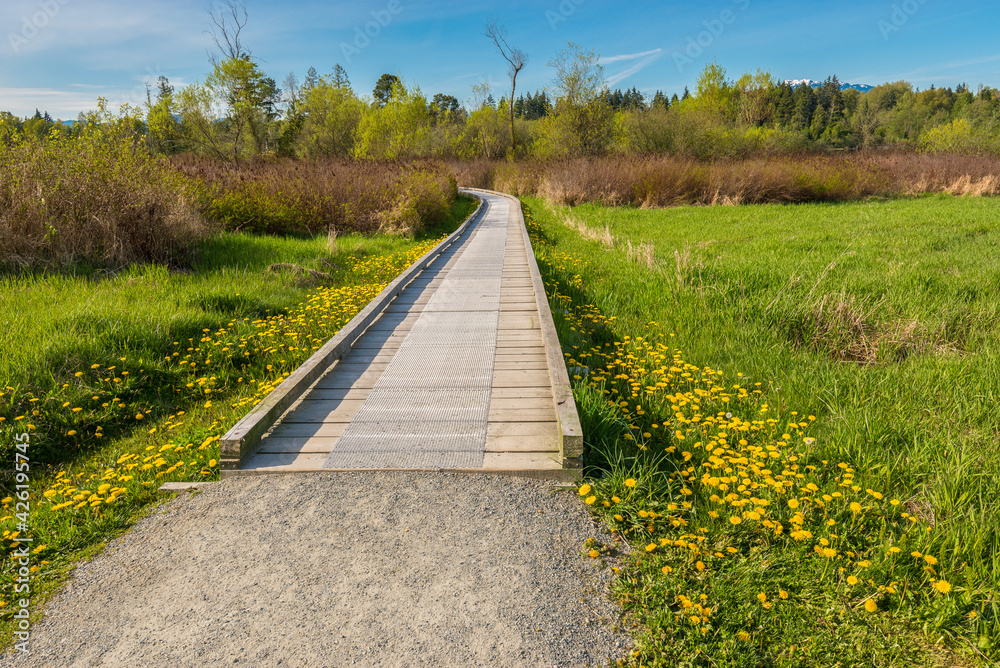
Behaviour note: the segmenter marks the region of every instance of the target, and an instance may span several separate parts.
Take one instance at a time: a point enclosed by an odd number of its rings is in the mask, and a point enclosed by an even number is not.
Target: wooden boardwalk
[[[346,470],[440,470],[502,472],[560,478],[572,477],[580,452],[579,426],[558,346],[544,294],[535,294],[541,285],[517,200],[490,193],[476,192],[484,200],[481,214],[389,303],[339,360],[329,366],[259,441],[259,446],[229,474]]]

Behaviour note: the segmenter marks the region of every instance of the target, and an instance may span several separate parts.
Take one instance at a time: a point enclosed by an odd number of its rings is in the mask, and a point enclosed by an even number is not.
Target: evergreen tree
[[[792,87],[786,81],[779,85],[776,93],[775,114],[775,119],[778,124],[782,126],[787,126],[791,124],[795,111],[795,104]]]
[[[685,100],[690,99],[691,95],[687,86],[685,86],[681,100]]]
[[[303,91],[313,89],[319,82],[319,76],[314,66],[310,66],[305,79],[302,85]]]
[[[337,62],[333,71],[333,84],[339,88],[349,91],[351,90],[351,84],[346,70]]]
[[[674,93],[671,98],[670,105],[674,105],[678,104],[680,100],[679,101],[678,94]]]
[[[809,85],[801,84],[795,88],[793,97],[794,101],[794,112],[792,122],[793,127],[800,130],[808,130],[812,122],[814,113],[817,107],[816,96],[813,90]]]
[[[669,108],[670,102],[666,95],[661,91],[657,90],[654,96],[651,107],[656,107]]]
[[[377,106],[382,107],[388,103],[392,95],[392,89],[394,85],[400,83],[399,78],[393,74],[384,73],[377,82],[373,90],[373,97]]]

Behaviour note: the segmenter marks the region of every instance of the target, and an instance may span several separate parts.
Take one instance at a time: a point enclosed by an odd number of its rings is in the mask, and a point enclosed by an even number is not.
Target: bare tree
[[[248,20],[248,15],[244,0],[226,0],[225,4],[209,12],[212,21],[215,27],[209,31],[216,45],[222,53],[224,58],[229,58],[235,60],[250,59],[251,54],[244,47],[240,40],[240,35]],[[215,63],[215,56],[210,55],[210,59]]]
[[[515,150],[514,109],[516,86],[516,79],[519,73],[527,63],[527,55],[519,48],[511,47],[506,40],[507,32],[506,27],[500,25],[497,19],[492,19],[487,22],[484,35],[492,41],[503,57],[509,63],[508,74],[512,83],[512,89],[509,104],[511,135],[511,156],[513,157]]]

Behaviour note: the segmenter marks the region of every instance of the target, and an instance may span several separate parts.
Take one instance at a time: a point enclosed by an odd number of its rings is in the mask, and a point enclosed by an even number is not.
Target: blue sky
[[[803,78],[822,79],[835,73],[842,81],[873,84],[904,79],[921,88],[967,84],[1000,86],[1000,42],[995,37],[1000,21],[1000,2],[976,0],[939,0],[804,2],[785,0],[728,0],[620,3],[597,0],[488,1],[426,0],[302,0],[287,3],[247,0],[249,19],[243,38],[264,71],[280,83],[290,71],[302,79],[310,65],[325,74],[341,63],[359,94],[369,94],[380,73],[389,72],[418,85],[428,97],[441,91],[467,101],[473,84],[491,80],[499,96],[508,85],[506,65],[481,33],[492,16],[508,27],[510,42],[528,53],[529,62],[517,82],[524,92],[551,85],[552,69],[546,65],[570,41],[601,54],[612,87],[636,88],[650,95],[659,88],[671,95],[693,85],[701,67],[715,58],[733,77],[762,67],[781,79]],[[165,74],[176,86],[202,79],[209,70],[211,0],[1,0],[0,19],[0,108],[24,117],[37,107],[65,120],[94,107],[99,94],[116,103],[145,101],[145,83]]]

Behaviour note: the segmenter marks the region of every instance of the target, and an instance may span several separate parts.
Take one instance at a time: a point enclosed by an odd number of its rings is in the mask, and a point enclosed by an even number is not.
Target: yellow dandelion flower
[[[730,516],[729,521],[730,523],[734,525],[738,525],[742,523],[742,519],[738,516],[734,515],[735,516]]]
[[[862,507],[860,503],[856,502],[850,502],[849,508],[853,514],[857,514],[862,511]]]
[[[626,487],[633,488],[636,486],[636,480],[632,478],[627,478],[624,483]]]
[[[597,498],[596,496],[592,495],[585,499],[585,503],[588,505],[592,505],[596,502]],[[214,466],[214,463],[209,465]]]
[[[797,509],[800,505],[798,500],[796,499],[789,499],[787,502],[788,507],[792,509]]]
[[[655,543],[650,543],[645,548],[647,552],[651,552],[655,550],[657,546]]]
[[[589,556],[592,558],[597,558],[600,554],[598,550],[594,549],[590,549]]]
[[[661,570],[664,574],[668,574],[672,572],[672,567],[668,566],[663,566]]]
[[[932,586],[935,590],[942,594],[947,594],[952,590],[952,585],[946,581],[942,579],[943,580],[938,580],[933,583]]]
[[[765,593],[761,592],[756,595],[756,597],[761,603],[765,603],[767,601],[767,597]]]
[[[779,597],[783,600],[784,600],[788,599],[788,592],[785,590],[781,589],[778,593]]]
[[[937,564],[938,560],[934,557],[930,555],[925,555],[923,559],[927,562],[926,563],[932,566]]]
[[[592,488],[589,484],[583,484],[579,489],[579,496],[583,497],[587,496],[590,492]]]
[[[870,613],[874,613],[878,610],[878,606],[874,599],[868,599],[864,605],[865,609]]]
[[[701,561],[697,561],[695,565],[695,566],[698,571],[702,571],[706,568],[705,564]]]
[[[848,576],[846,580],[848,584],[849,585],[853,586],[857,584],[859,582],[858,578],[852,575],[853,576]]]
[[[745,642],[749,641],[750,637],[751,637],[749,633],[741,630],[737,633],[737,637],[740,641]]]

